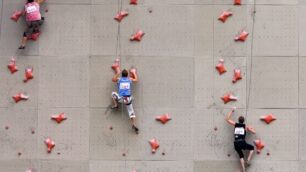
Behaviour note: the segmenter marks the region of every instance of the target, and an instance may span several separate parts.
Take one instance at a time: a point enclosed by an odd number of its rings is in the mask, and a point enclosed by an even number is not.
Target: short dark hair
[[[34,0],[28,0],[28,3],[30,3],[34,2]]]
[[[128,77],[128,72],[125,68],[122,72],[122,77]]]
[[[238,119],[239,123],[243,124],[245,120],[246,119],[242,116],[241,115]]]

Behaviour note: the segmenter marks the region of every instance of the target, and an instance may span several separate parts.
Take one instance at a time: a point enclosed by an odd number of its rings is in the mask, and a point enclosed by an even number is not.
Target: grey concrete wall
[[[224,121],[225,115],[233,105],[238,107],[235,119],[241,114],[246,116],[247,122],[257,130],[257,135],[248,135],[249,142],[259,137],[265,142],[266,146],[262,153],[255,156],[249,172],[302,172],[306,171],[306,118],[305,114],[306,100],[306,35],[304,31],[306,24],[306,0],[242,0],[243,6],[233,6],[231,0],[139,0],[139,5],[131,6],[127,0],[49,0],[41,7],[46,20],[42,28],[42,34],[38,41],[29,43],[25,51],[17,50],[25,24],[24,19],[16,23],[10,20],[13,10],[22,8],[24,0],[0,0],[0,167],[0,171],[19,172],[31,167],[38,172],[130,172],[134,169],[138,172],[233,172],[239,169],[238,158],[233,147],[233,128]],[[111,111],[107,108],[111,102],[110,93],[115,90],[115,84],[111,83],[112,71],[110,67],[114,60],[119,55],[122,67],[136,66],[139,73],[139,81],[133,88],[135,109],[141,134],[135,135],[131,129],[126,110],[122,108],[116,111]],[[30,96],[29,100],[15,104],[11,97],[19,91],[26,91]],[[12,75],[8,71],[6,66],[12,56],[16,56],[19,72]],[[224,105],[220,97],[229,91],[238,96],[238,101]],[[220,77],[215,68],[220,57],[224,58],[228,72]],[[130,42],[129,38],[137,29],[142,29],[146,34],[141,42]],[[162,125],[154,120],[155,116],[169,112],[172,119],[168,124]],[[68,119],[59,125],[50,119],[51,114],[65,112]],[[23,84],[24,69],[29,66],[34,67],[34,79]],[[120,8],[128,10],[130,14],[119,24],[113,18]],[[225,24],[216,20],[223,10],[231,10],[234,14]],[[154,136],[160,141],[160,147],[156,153],[152,155],[148,141]],[[246,42],[234,42],[234,37],[243,29],[247,30],[250,34]],[[272,113],[277,117],[276,121],[268,125],[259,120],[259,116]],[[235,84],[231,83],[234,68],[242,69],[243,79]],[[55,141],[56,145],[52,153],[48,155],[44,141],[49,136]]]

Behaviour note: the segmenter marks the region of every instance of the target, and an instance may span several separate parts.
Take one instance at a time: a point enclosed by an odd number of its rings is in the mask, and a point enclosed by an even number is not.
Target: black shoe
[[[135,126],[133,124],[132,128],[134,129],[136,134],[139,134],[139,129]]]
[[[25,49],[25,46],[21,46],[17,49]]]

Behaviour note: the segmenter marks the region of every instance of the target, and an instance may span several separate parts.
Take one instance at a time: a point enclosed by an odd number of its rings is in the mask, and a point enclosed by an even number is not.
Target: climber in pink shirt
[[[40,8],[40,4],[44,2],[44,0],[27,0],[27,2],[25,5],[24,12],[26,20],[27,28],[23,35],[21,42],[21,47],[20,45],[19,49],[25,49],[26,44],[27,40],[30,35],[35,33],[39,33],[39,28],[43,23],[44,19],[45,18],[41,17]]]

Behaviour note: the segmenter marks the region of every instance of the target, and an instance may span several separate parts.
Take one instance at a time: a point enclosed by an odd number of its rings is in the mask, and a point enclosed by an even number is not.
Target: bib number
[[[239,135],[244,135],[245,133],[245,132],[244,128],[240,128],[242,127],[238,128],[235,128],[234,134]]]
[[[125,90],[130,89],[130,83],[120,83],[120,89]]]
[[[37,11],[37,7],[33,5],[34,6],[28,6],[26,9],[27,13],[37,12],[35,11]]]

